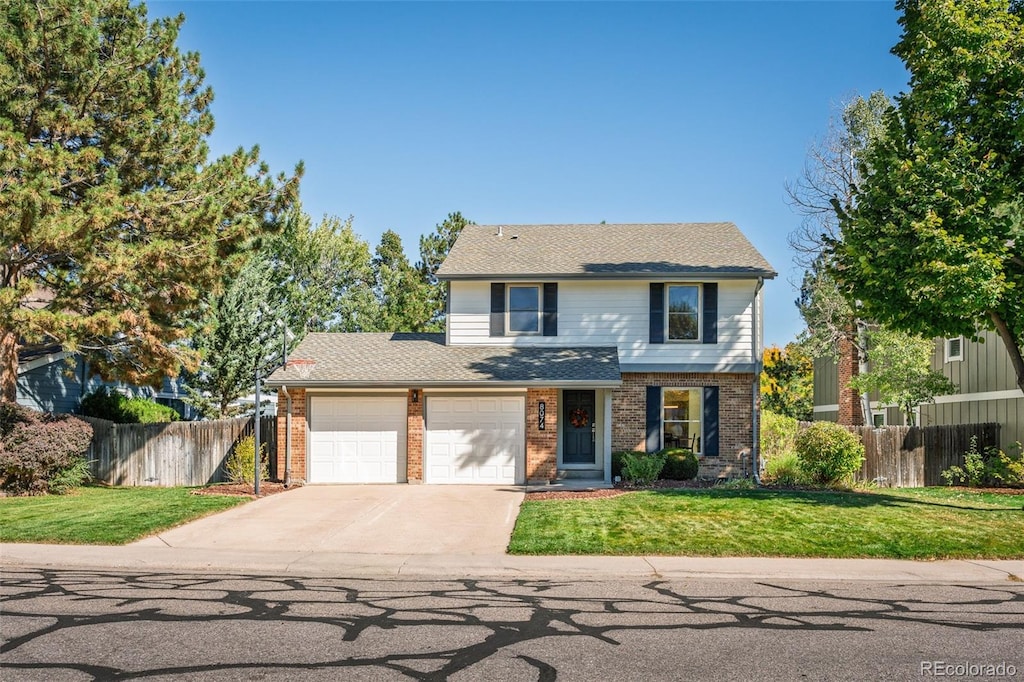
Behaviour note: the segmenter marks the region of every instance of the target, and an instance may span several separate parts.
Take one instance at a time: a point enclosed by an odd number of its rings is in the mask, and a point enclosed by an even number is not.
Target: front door
[[[565,390],[563,394],[563,444],[562,463],[566,465],[596,465],[595,452],[595,392],[583,390]]]

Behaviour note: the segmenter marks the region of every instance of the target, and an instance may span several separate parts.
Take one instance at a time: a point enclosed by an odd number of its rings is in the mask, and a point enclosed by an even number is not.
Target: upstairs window
[[[964,338],[961,336],[945,339],[945,362],[959,361],[963,361],[963,352]]]
[[[513,334],[536,334],[540,332],[540,287],[536,285],[525,286],[511,285],[507,287],[508,293],[508,331]]]
[[[676,340],[695,341],[700,339],[700,285],[669,285],[666,287],[668,300],[667,311],[667,318],[668,340]]]

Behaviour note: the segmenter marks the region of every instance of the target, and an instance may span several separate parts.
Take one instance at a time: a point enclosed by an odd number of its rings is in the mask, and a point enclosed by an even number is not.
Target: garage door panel
[[[406,451],[406,406],[404,397],[313,397],[310,402],[310,456],[309,471],[310,483],[365,483],[396,482],[404,480]]]
[[[525,462],[525,402],[522,397],[504,396],[432,396],[427,399],[427,440],[425,469],[427,483],[471,483],[512,484],[524,476]]]

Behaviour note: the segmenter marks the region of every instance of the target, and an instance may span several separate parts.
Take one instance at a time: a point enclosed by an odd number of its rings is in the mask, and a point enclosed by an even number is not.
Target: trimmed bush
[[[645,456],[646,453],[639,451],[619,451],[612,453],[611,474],[614,481],[615,476],[625,479],[623,471],[623,459],[626,454],[631,454],[638,457]]]
[[[84,421],[69,416],[35,412],[16,405],[6,404],[0,407],[0,488],[15,494],[62,494],[80,485],[90,478],[88,462],[85,458],[92,436],[92,427]]]
[[[101,387],[94,392],[84,397],[81,404],[81,413],[85,416],[104,419],[119,423],[162,423],[180,420],[180,415],[172,408],[158,403],[151,399],[145,398],[129,398],[118,393],[109,393],[106,387]]]
[[[812,483],[828,485],[851,481],[853,476],[859,469],[864,458],[864,446],[856,435],[837,424],[830,422],[815,422],[799,432],[796,438],[796,450],[801,470]]]
[[[799,431],[799,424],[796,419],[766,410],[762,410],[760,428],[760,443],[762,456],[767,460],[775,456],[794,453],[796,446],[796,437]]]
[[[250,435],[240,440],[236,443],[232,452],[225,464],[226,473],[230,481],[238,483],[254,484],[254,459],[255,441],[254,436]],[[260,474],[261,480],[269,479],[269,472],[266,451],[266,443],[261,443],[260,454]]]
[[[660,453],[651,454],[628,452],[623,454],[623,476],[625,480],[637,485],[645,486],[653,483],[658,477],[665,463],[665,457]]]
[[[691,480],[697,477],[699,469],[699,462],[697,457],[691,450],[684,448],[663,449],[659,454],[665,458],[665,463],[658,478],[669,480]]]

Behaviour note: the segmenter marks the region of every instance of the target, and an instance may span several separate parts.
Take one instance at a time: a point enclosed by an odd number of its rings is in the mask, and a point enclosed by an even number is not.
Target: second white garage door
[[[393,483],[406,481],[406,442],[407,422],[405,397],[353,397],[315,396],[310,399],[309,432],[309,482],[314,483]]]
[[[446,483],[515,484],[525,479],[525,399],[521,396],[428,396],[426,404],[426,447],[424,468],[426,483]]]

